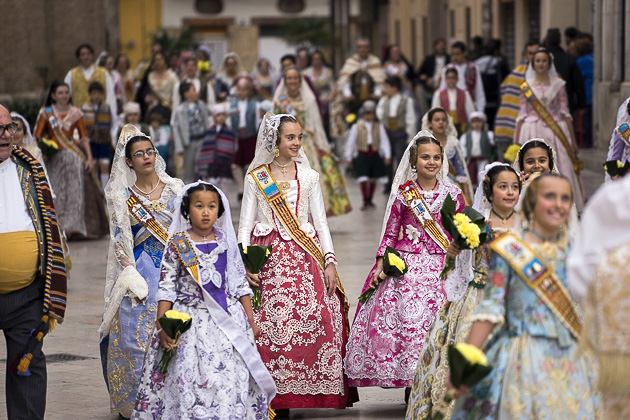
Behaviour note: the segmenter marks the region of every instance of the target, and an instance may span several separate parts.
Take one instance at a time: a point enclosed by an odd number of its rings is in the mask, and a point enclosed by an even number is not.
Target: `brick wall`
[[[1,53],[0,66],[0,94],[5,97],[37,96],[45,88],[42,72],[47,83],[57,79],[62,79],[70,68],[78,64],[73,52],[79,44],[86,42],[94,46],[96,56],[105,49],[114,54],[118,52],[118,0],[3,0],[3,18],[0,27]]]

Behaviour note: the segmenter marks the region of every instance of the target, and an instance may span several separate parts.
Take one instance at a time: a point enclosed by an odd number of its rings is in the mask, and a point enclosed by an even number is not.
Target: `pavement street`
[[[51,420],[76,419],[113,420],[118,418],[109,413],[109,400],[102,374],[97,330],[102,315],[108,238],[96,241],[71,242],[70,246],[73,268],[69,282],[67,315],[64,324],[55,329],[45,340],[44,350],[48,360],[48,390],[46,418]],[[378,243],[387,198],[378,187],[376,194],[376,210],[359,211],[361,202],[359,190],[355,180],[348,178],[348,187],[355,210],[346,215],[328,219],[339,263],[339,273],[351,303],[351,320],[356,309],[356,299],[371,267]],[[323,418],[346,419],[379,419],[383,420],[404,418],[405,408],[402,389],[363,388],[359,390],[361,401],[352,408],[345,410],[319,409],[301,409],[291,410],[291,419],[316,419]],[[603,171],[587,169],[583,173],[586,190],[592,193],[603,180]],[[6,419],[6,403],[4,391],[4,362],[0,373],[0,419]],[[238,223],[239,208],[233,192],[230,197],[234,222]],[[4,338],[0,338],[0,359],[7,359]]]

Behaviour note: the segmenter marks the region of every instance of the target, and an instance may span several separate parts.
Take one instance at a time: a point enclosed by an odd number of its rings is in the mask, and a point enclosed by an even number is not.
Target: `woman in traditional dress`
[[[123,109],[125,104],[134,99],[134,77],[128,57],[124,54],[119,54],[115,60],[113,74],[119,80],[122,87],[121,96],[121,105],[118,107],[119,111]]]
[[[589,354],[576,354],[578,337],[583,329],[575,302],[567,290],[566,261],[569,246],[566,226],[572,203],[571,186],[567,179],[559,174],[550,173],[541,175],[532,181],[523,198],[523,215],[526,228],[520,234],[504,233],[490,244],[492,252],[485,293],[475,312],[467,342],[485,351],[492,370],[481,382],[469,389],[462,388],[452,419],[600,419],[599,399],[594,390],[597,368]]]
[[[303,128],[303,147],[311,167],[321,175],[320,182],[324,196],[324,200],[328,216],[342,215],[351,211],[351,206],[346,190],[345,179],[338,168],[329,143],[324,130],[315,96],[296,67],[291,67],[285,71],[284,76],[274,94],[275,113],[285,113],[293,115]]]
[[[444,109],[440,107],[434,107],[425,114],[422,119],[422,130],[427,130],[440,142],[449,161],[449,172],[447,173],[449,180],[459,186],[467,203],[472,203],[473,197],[473,189],[464,154],[462,150],[458,139],[457,132],[452,119]]]
[[[388,49],[383,60],[383,66],[387,75],[392,75],[401,78],[404,88],[404,92],[412,98],[416,98],[413,90],[414,70],[411,64],[401,52],[399,45],[393,44],[386,48]]]
[[[107,217],[99,183],[92,174],[93,162],[87,134],[80,110],[71,105],[69,88],[67,84],[58,81],[52,83],[44,106],[40,111],[35,129],[35,137],[39,139],[46,138],[55,141],[59,150],[47,158],[46,166],[52,187],[55,192],[55,203],[61,228],[69,239],[90,239],[99,238],[107,233]],[[74,140],[77,132],[79,140]]]
[[[465,340],[470,330],[472,316],[483,295],[490,256],[489,246],[486,244],[476,250],[473,264],[474,272],[466,271],[462,276],[454,270],[449,274],[445,282],[447,301],[439,313],[426,342],[417,366],[407,412],[407,419],[414,420],[433,418],[433,407],[441,402],[447,390],[446,379],[449,373],[447,350],[449,344],[454,344]],[[519,231],[520,226],[515,209],[520,194],[521,184],[519,174],[507,164],[499,163],[487,164],[481,174],[481,180],[476,191],[473,208],[482,214],[487,219],[493,238],[507,231]],[[444,413],[447,418],[449,413]]]
[[[260,331],[254,322],[251,305],[252,292],[246,279],[246,274],[237,243],[230,211],[230,205],[224,193],[211,184],[200,181],[186,186],[174,201],[175,212],[162,262],[158,294],[157,325],[151,337],[150,347],[145,359],[141,383],[137,395],[133,419],[199,419],[262,420],[268,418],[268,403],[275,396],[276,386],[255,348],[254,338]],[[161,330],[160,319],[169,309],[191,316],[191,327],[176,341]],[[167,349],[175,352],[163,375],[161,371],[161,360]]]
[[[270,62],[267,58],[261,57],[258,60],[250,76],[252,80],[257,95],[263,99],[270,100],[272,97],[276,86],[277,78]]]
[[[136,100],[142,106],[144,122],[149,122],[149,117],[152,112],[159,112],[163,117],[165,121],[170,121],[172,111],[174,86],[177,84],[178,78],[174,71],[169,68],[166,57],[162,52],[157,52],[152,56],[152,61],[149,68],[146,72],[139,87]]]
[[[583,207],[584,202],[581,178],[579,176],[578,148],[576,143],[572,120],[568,106],[567,95],[564,82],[557,75],[552,56],[546,49],[542,48],[537,51],[528,66],[525,78],[526,82],[521,85],[520,104],[520,109],[515,132],[515,144],[522,144],[527,140],[533,138],[543,138],[549,146],[555,150],[558,156],[557,165],[560,172],[569,179],[575,196],[575,203],[579,212]]]
[[[159,155],[149,137],[144,134],[133,124],[125,124],[117,144],[110,179],[105,190],[110,218],[110,232],[111,240],[109,249],[105,291],[105,307],[102,323],[99,329],[101,344],[101,356],[104,372],[110,395],[111,412],[125,418],[131,416],[142,371],[142,365],[157,311],[156,295],[160,273],[160,263],[167,237],[167,232],[172,220],[173,202],[183,185],[180,180],[172,178],[166,174],[164,161]]]
[[[239,57],[235,52],[230,52],[224,56],[222,63],[218,70],[215,81],[215,91],[217,103],[219,103],[227,101],[236,80],[238,76],[247,74],[241,62]]]
[[[356,400],[348,388],[343,371],[343,362],[347,333],[347,317],[348,303],[336,271],[337,262],[327,222],[325,209],[317,172],[311,169],[302,147],[302,128],[292,115],[266,113],[259,131],[255,157],[247,172],[237,240],[244,247],[254,244],[272,247],[269,259],[258,275],[248,274],[250,285],[260,288],[261,306],[254,310],[255,321],[262,331],[256,342],[262,358],[277,383],[278,393],[272,403],[274,409],[280,410],[279,414],[287,414],[288,409],[325,407],[343,409]]]
[[[330,105],[336,94],[336,85],[333,70],[327,65],[322,51],[317,50],[310,56],[311,66],[304,70],[304,76],[310,79],[315,93],[324,127],[326,133],[329,133],[330,111]]]
[[[32,135],[29,123],[23,116],[15,112],[11,112],[11,119],[18,124],[17,132],[12,137],[12,144],[25,149],[43,165],[45,171],[45,169],[42,152]]]
[[[365,282],[362,293],[369,288],[377,287],[373,294],[357,311],[348,342],[346,361],[346,370],[351,386],[410,387],[425,338],[446,298],[443,283],[439,278],[446,257],[453,257],[459,252],[451,242],[451,237],[441,229],[440,209],[448,195],[455,203],[457,213],[464,209],[464,200],[459,188],[446,180],[448,164],[441,145],[428,131],[421,131],[411,141],[404,154],[395,176],[384,219],[380,243],[376,255],[376,261]],[[383,268],[383,257],[388,246],[397,250],[408,266],[408,273],[398,278],[388,277],[378,286],[378,277]],[[427,211],[417,211],[424,207]]]

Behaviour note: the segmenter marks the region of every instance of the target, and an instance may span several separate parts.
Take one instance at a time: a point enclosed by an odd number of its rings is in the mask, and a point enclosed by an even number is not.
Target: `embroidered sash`
[[[198,260],[192,245],[183,232],[172,235],[171,241],[175,247],[180,261],[195,280],[202,291],[204,302],[211,316],[221,331],[226,335],[230,342],[243,359],[252,377],[262,390],[267,396],[268,404],[275,397],[277,390],[273,378],[267,369],[258,352],[256,346],[251,344],[246,335],[242,333],[241,329],[232,318],[214,299],[202,285],[199,278],[199,267]]]
[[[157,239],[164,245],[166,245],[168,238],[168,232],[157,220],[149,210],[143,205],[141,201],[130,188],[130,196],[127,201],[127,204],[129,211],[140,223],[144,227]]]
[[[47,120],[56,137],[62,145],[65,148],[70,150],[76,154],[85,162],[87,162],[85,155],[79,150],[72,140],[68,139],[62,129],[51,107],[47,107],[44,112]]]
[[[582,324],[577,314],[576,307],[564,285],[557,277],[553,270],[541,256],[528,245],[512,233],[506,232],[490,243],[491,249],[504,259],[518,275],[534,292],[571,333],[576,339],[580,336],[582,329]]]
[[[626,122],[618,127],[617,128],[618,133],[623,141],[625,142],[627,146],[630,146],[630,127]]]
[[[578,177],[580,173],[584,168],[584,164],[574,155],[573,150],[565,134],[547,109],[535,95],[529,84],[525,81],[520,86],[521,91],[540,117],[561,141],[565,149],[573,164],[573,169]]]
[[[417,187],[413,181],[408,181],[408,182],[400,186],[399,189],[407,205],[416,219],[429,235],[443,251],[446,251],[450,242],[443,230],[441,224],[437,223]]]

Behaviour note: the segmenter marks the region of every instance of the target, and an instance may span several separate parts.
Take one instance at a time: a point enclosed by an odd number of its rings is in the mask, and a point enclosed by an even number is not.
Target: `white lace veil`
[[[548,52],[551,59],[550,67],[548,73],[550,84],[550,90],[546,93],[544,97],[539,97],[539,101],[540,100],[547,106],[549,101],[550,101],[555,97],[558,90],[565,85],[565,82],[558,77],[553,58],[553,55],[549,52]],[[533,64],[530,60],[525,75],[525,79],[532,88],[534,82],[536,73],[533,68]],[[546,49],[542,48],[537,51],[547,51]]]
[[[255,156],[248,168],[247,173],[264,164],[270,164],[274,158],[274,152],[276,148],[276,142],[278,138],[278,129],[280,125],[282,117],[290,117],[295,123],[299,123],[292,115],[286,114],[276,114],[269,112],[264,116],[259,128],[256,145]],[[311,168],[303,148],[300,148],[299,155],[293,159],[297,161],[302,165]]]
[[[318,149],[324,152],[330,152],[330,145],[324,130],[322,121],[316,96],[304,78],[303,74],[298,70],[300,77],[300,95],[305,108],[304,129],[308,131]],[[279,98],[287,92],[283,76],[274,93],[273,100],[274,105],[280,103]]]
[[[105,294],[105,306],[102,324],[99,329],[102,338],[109,333],[112,319],[117,312],[122,299],[127,295],[143,299],[148,291],[146,282],[135,268],[135,260],[133,251],[134,243],[127,203],[127,190],[136,182],[136,174],[127,164],[125,158],[125,149],[129,140],[135,137],[141,137],[151,141],[149,137],[144,134],[133,124],[126,124],[122,129],[115,151],[110,178],[105,189],[105,194],[110,222],[110,243],[107,264]],[[157,155],[155,162],[155,170],[158,177],[165,185],[165,189],[170,187],[177,194],[183,185],[181,180],[173,178],[166,174],[166,165],[161,156]],[[135,304],[134,298],[131,304]]]
[[[410,151],[412,147],[420,137],[429,137],[435,139],[435,137],[429,131],[421,130],[414,137],[408,145],[399,164],[391,186],[391,190],[388,201],[384,218],[379,242],[383,238],[391,212],[392,206],[398,194],[400,185],[402,185],[409,180],[415,180],[416,176],[409,161]],[[441,182],[446,181],[449,169],[448,159],[444,151],[442,162],[442,166],[436,178]]]
[[[480,180],[474,196],[473,208],[485,217],[488,217],[489,212],[492,207],[492,205],[487,199],[484,193],[483,188],[483,183],[485,178],[491,169],[498,166],[503,166],[510,167],[508,163],[494,162],[485,165],[484,169],[479,173]]]
[[[174,201],[173,221],[168,229],[169,242],[174,234],[185,231],[191,228],[190,221],[182,216],[181,209],[181,204],[190,189],[201,184],[211,185],[218,191],[224,208],[224,212],[215,222],[213,228],[220,233],[216,238],[220,240],[221,235],[227,246],[227,274],[226,278],[244,278],[246,274],[245,268],[237,244],[237,239],[232,220],[230,206],[227,198],[223,191],[215,185],[200,180],[194,183],[188,184],[180,191]]]

